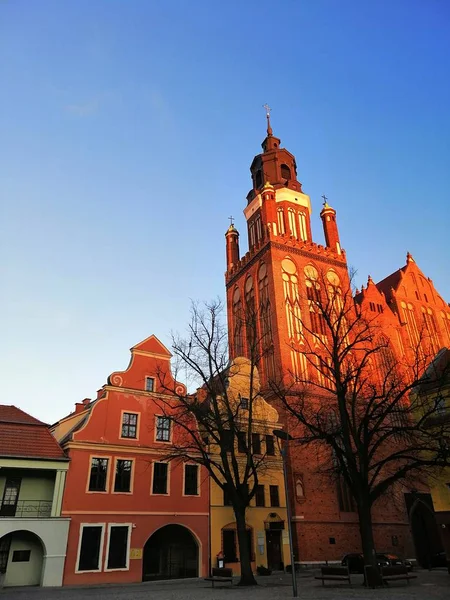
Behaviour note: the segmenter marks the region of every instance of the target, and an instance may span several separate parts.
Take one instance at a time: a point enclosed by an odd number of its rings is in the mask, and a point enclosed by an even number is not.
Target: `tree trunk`
[[[379,570],[373,534],[373,529],[370,500],[363,498],[358,502],[359,525],[362,548],[364,559],[364,564],[371,567],[371,572],[370,581],[366,582],[370,585],[382,585],[381,574]]]
[[[248,542],[248,537],[245,518],[245,507],[234,507],[235,518],[236,520],[238,541],[240,558],[241,574],[241,578],[238,585],[245,586],[257,585],[257,584],[252,571],[250,550]]]

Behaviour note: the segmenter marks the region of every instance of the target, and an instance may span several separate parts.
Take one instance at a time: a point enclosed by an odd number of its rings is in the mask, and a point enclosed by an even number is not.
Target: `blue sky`
[[[191,299],[210,299],[224,294],[225,231],[232,213],[241,232],[241,251],[247,246],[242,212],[250,185],[249,166],[264,136],[264,102],[273,106],[272,125],[284,146],[296,155],[300,182],[313,201],[313,235],[321,244],[320,197],[324,192],[337,211],[342,244],[361,284],[369,273],[377,281],[404,264],[407,249],[444,297],[449,301],[448,251],[450,168],[450,5],[447,0],[286,0],[274,1],[140,0],[5,1],[0,2],[0,158],[1,340],[2,403],[14,404],[50,423],[72,410],[74,402],[94,395],[110,373],[127,367],[130,347],[152,333],[169,345],[171,330],[184,330]]]

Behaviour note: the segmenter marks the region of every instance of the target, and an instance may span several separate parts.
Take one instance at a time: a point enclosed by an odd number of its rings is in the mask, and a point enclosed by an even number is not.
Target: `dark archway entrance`
[[[416,551],[416,556],[419,563],[423,568],[429,568],[432,563],[432,557],[443,550],[435,515],[431,495],[426,493],[407,493],[405,497],[406,504],[408,511],[414,543]]]
[[[197,543],[194,537],[190,531],[181,525],[167,525],[155,532],[147,541],[144,547],[143,560],[143,581],[163,579],[198,577],[199,551]]]

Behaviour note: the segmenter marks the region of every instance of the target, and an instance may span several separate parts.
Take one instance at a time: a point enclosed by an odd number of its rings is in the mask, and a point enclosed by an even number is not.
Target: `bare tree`
[[[406,356],[398,357],[376,320],[369,317],[354,300],[350,283],[345,290],[323,274],[315,273],[307,282],[308,294],[304,304],[310,310],[307,318],[300,317],[301,342],[292,347],[302,355],[303,372],[286,374],[280,380],[270,382],[271,393],[283,404],[298,444],[317,449],[325,472],[344,480],[357,507],[360,533],[365,562],[377,569],[372,522],[372,509],[375,502],[400,484],[430,475],[435,470],[450,464],[450,419],[443,417],[441,395],[437,392],[445,379],[445,370],[442,366],[442,353],[435,358],[428,351],[426,329],[418,337],[416,346],[408,350]],[[433,383],[433,394],[425,393],[428,381]]]
[[[226,327],[223,320],[223,306],[220,300],[200,305],[193,302],[191,309],[191,318],[186,337],[172,336],[172,346],[175,359],[174,363],[175,380],[186,377],[190,384],[197,386],[197,391],[190,395],[180,394],[176,384],[172,384],[161,370],[160,377],[160,386],[168,393],[159,400],[161,410],[170,418],[174,426],[173,443],[167,455],[168,459],[194,461],[203,466],[217,486],[225,492],[234,511],[239,548],[241,572],[240,585],[257,585],[251,567],[251,558],[246,526],[246,510],[257,489],[259,476],[265,467],[265,455],[252,452],[253,435],[261,431],[261,411],[266,404],[259,392],[259,381],[255,367],[257,363],[256,323],[253,316],[247,313],[240,316],[246,323],[248,359],[240,358],[230,362],[228,356],[228,340]]]

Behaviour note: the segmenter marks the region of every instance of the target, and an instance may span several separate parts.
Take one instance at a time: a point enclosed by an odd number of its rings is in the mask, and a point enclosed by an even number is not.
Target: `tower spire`
[[[270,121],[270,113],[272,109],[270,107],[267,103],[262,107],[264,108],[266,112],[267,126],[267,134],[268,136],[272,136],[273,134],[273,132]]]

